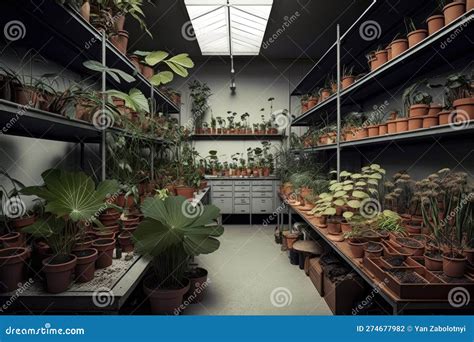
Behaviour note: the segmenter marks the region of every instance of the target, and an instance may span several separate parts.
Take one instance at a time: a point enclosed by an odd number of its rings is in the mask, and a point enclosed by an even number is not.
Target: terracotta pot
[[[404,118],[395,120],[396,122],[396,132],[399,133],[406,132],[408,129],[408,119]]]
[[[79,283],[83,283],[91,281],[94,277],[95,267],[95,263],[98,257],[98,251],[93,248],[88,248],[90,249],[85,249],[81,251],[76,251],[72,253],[77,256],[77,261],[75,269],[75,280]]]
[[[474,98],[472,97],[470,98],[466,98],[455,100],[453,103],[454,108],[455,106],[456,112],[456,121],[458,122],[462,122],[472,120],[474,120]]]
[[[397,244],[403,247],[411,253],[412,255],[417,256],[422,256],[424,253],[424,245],[418,241],[410,238],[405,238],[403,239],[408,239],[414,242],[418,245],[417,247],[410,245],[407,244],[398,240],[395,241]]]
[[[126,18],[125,15],[116,14],[113,18],[114,19],[114,23],[115,29],[117,32],[124,30],[125,18]]]
[[[410,118],[428,115],[428,114],[430,108],[430,106],[425,104],[418,104],[410,106],[409,115]]]
[[[392,49],[390,44],[389,47],[388,45],[386,49],[387,53],[387,61],[390,61],[392,58]]]
[[[466,12],[470,11],[470,10],[474,9],[474,0],[467,0],[466,3]]]
[[[129,55],[128,57],[131,62],[135,67],[137,71],[140,71],[141,69],[140,62],[140,58],[138,56],[134,55]]]
[[[383,124],[379,126],[379,135],[386,135],[388,132],[388,128],[387,124]]]
[[[431,104],[427,115],[431,116],[432,115],[438,115],[438,113],[444,108],[440,105],[434,104]]]
[[[82,238],[83,239],[77,240],[76,239],[76,243],[73,249],[73,251],[82,251],[88,249],[92,246],[92,244],[95,239],[95,234],[94,237],[90,237],[90,236]]]
[[[139,217],[137,216],[129,216],[125,219],[121,219],[122,225],[123,223],[124,228],[128,228],[135,227],[139,224]]]
[[[388,134],[392,134],[397,133],[396,122],[395,120],[392,120],[387,122],[387,130]]]
[[[373,125],[375,126],[369,126],[367,127],[368,131],[368,136],[371,137],[378,136],[379,134],[379,126],[377,125]]]
[[[363,139],[368,137],[368,131],[366,127],[360,127],[362,128],[358,128],[356,133],[355,135],[355,139]]]
[[[340,221],[329,219],[331,220],[327,220],[327,227],[328,233],[334,235],[338,235],[342,232],[341,228],[341,224]]]
[[[431,16],[426,20],[428,28],[428,35],[430,35],[438,31],[444,27],[444,15],[434,15],[432,16]]]
[[[307,110],[308,110],[316,106],[318,102],[318,98],[312,97],[308,100],[307,105]]]
[[[394,41],[393,41],[391,45],[392,53],[392,59],[396,58],[398,56],[408,49],[408,40],[406,39],[398,39]]]
[[[126,198],[125,194],[120,194],[117,198],[116,203],[119,207],[131,209],[134,205],[135,203],[135,200],[133,196],[132,195],[128,195]]]
[[[29,87],[19,86],[21,87],[15,87],[15,102],[19,104],[24,106],[28,106],[34,108],[38,108],[39,104],[39,97],[38,93],[35,88]]]
[[[181,186],[177,187],[176,188],[176,192],[178,196],[182,196],[188,199],[192,199],[194,195],[194,188],[190,187]]]
[[[413,130],[420,129],[423,127],[423,123],[424,119],[421,117],[416,117],[414,118],[410,118],[408,121],[408,129],[409,131]]]
[[[132,234],[129,232],[123,232],[118,236],[118,240],[123,252],[124,252],[128,253],[133,251],[134,249],[134,245],[132,239]]]
[[[377,60],[378,61],[376,63],[379,68],[381,66],[388,61],[387,55],[387,51],[385,50],[381,50],[376,52],[375,53],[375,57]]]
[[[342,79],[341,84],[342,82],[342,89],[346,89],[347,88],[354,83],[355,77],[353,76],[346,76]]]
[[[198,303],[202,300],[204,296],[207,283],[208,271],[203,268],[197,267],[193,273],[186,273],[185,275],[190,281],[190,287],[188,291],[184,297],[184,300],[194,303]]]
[[[463,258],[452,258],[445,254],[443,254],[443,273],[448,276],[450,277],[457,278],[463,277],[465,272],[467,258],[464,255]]]
[[[29,255],[28,249],[21,247],[15,247],[13,248],[6,248],[0,250],[0,293],[9,292],[16,290],[24,278],[24,269],[25,263]]]
[[[373,242],[369,243],[371,244],[367,243],[364,247],[364,256],[367,258],[372,258],[381,257],[383,252],[383,247],[381,244]],[[368,247],[373,245],[376,244],[377,248],[369,250]]]
[[[438,125],[439,121],[438,120],[438,115],[434,115],[432,116],[428,115],[428,116],[423,117],[423,128],[430,128]]]
[[[111,38],[112,43],[121,53],[126,54],[127,50],[129,35],[127,31],[118,31],[118,33]]]
[[[144,292],[149,300],[152,314],[170,315],[175,314],[181,305],[183,301],[183,297],[189,290],[190,286],[190,282],[186,278],[186,284],[182,288],[176,289],[164,289],[156,288],[152,277],[149,277],[144,280],[143,285]]]
[[[438,115],[439,125],[443,125],[450,124],[454,123],[454,119],[455,117],[452,113],[451,111],[444,110],[438,113]]]
[[[88,0],[85,0],[83,4],[80,9],[80,13],[82,17],[83,17],[85,21],[90,22],[90,4]]]
[[[443,8],[444,17],[445,25],[447,25],[452,22],[465,13],[466,5],[465,3],[457,1],[450,3]]]
[[[347,233],[352,231],[352,227],[351,224],[344,220],[344,221],[341,222],[341,230],[343,233]]]
[[[366,244],[367,246],[367,242],[361,240],[355,239],[349,239],[347,242],[349,246],[351,252],[354,258],[362,258],[364,255],[364,248]]]
[[[96,268],[100,269],[101,268],[106,268],[112,264],[113,252],[115,248],[116,240],[112,238],[104,238],[96,240],[93,244],[93,248],[97,249],[98,253],[98,257],[96,261]]]
[[[154,75],[155,73],[153,68],[147,65],[143,64],[141,64],[141,70],[142,74],[147,80],[151,79]]]
[[[326,228],[327,218],[326,216],[314,216],[315,224],[317,226],[321,228],[322,227]]]
[[[63,262],[59,263],[53,262],[57,256],[47,258],[42,261],[44,275],[45,273],[47,291],[50,293],[60,293],[66,291],[71,283],[72,279],[73,272],[77,262],[77,257],[72,254],[68,256],[68,261]]]
[[[331,91],[328,89],[324,89],[321,91],[321,95],[320,100],[321,102],[325,100],[329,97],[331,96]]]
[[[17,232],[12,232],[14,233],[9,233],[4,235],[0,237],[0,242],[2,243],[3,247],[4,248],[8,248],[23,247],[24,245],[24,240],[22,237],[21,233]]]
[[[428,270],[433,271],[442,271],[443,267],[443,259],[441,258],[439,259],[433,258],[429,256],[425,253],[424,256],[425,266]]]
[[[425,39],[428,35],[428,31],[425,29],[418,29],[420,30],[416,30],[409,33],[407,37],[408,39],[408,44],[409,48],[410,48],[416,45]]]

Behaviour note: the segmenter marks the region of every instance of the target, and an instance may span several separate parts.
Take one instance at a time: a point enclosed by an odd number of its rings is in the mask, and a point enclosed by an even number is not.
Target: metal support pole
[[[152,144],[150,148],[150,151],[151,167],[150,173],[151,177],[151,181],[155,180],[154,179],[154,169],[155,151],[155,144]]]
[[[106,179],[106,137],[106,128],[102,130],[101,143],[100,147],[101,149],[101,177],[102,181]],[[106,115],[106,75],[105,69],[102,73],[102,115]],[[106,42],[107,40],[105,31],[103,31],[102,36],[102,65],[106,68]]]
[[[80,166],[82,171],[85,171],[85,147],[84,142],[80,142]]]
[[[341,88],[341,53],[340,49],[341,45],[340,32],[340,26],[338,23],[337,28],[337,86],[337,136],[336,140],[337,144],[337,179],[339,183],[340,177],[341,167],[340,163],[341,157],[340,149],[341,133],[341,100],[340,96]]]

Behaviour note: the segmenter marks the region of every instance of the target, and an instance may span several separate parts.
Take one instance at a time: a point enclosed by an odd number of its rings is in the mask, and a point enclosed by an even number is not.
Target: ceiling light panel
[[[185,0],[185,4],[194,29],[195,35],[203,55],[258,55],[260,51],[273,2],[273,0],[228,0]]]

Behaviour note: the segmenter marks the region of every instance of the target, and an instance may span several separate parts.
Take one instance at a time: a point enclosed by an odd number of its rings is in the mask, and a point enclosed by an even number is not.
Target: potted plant
[[[23,228],[23,232],[45,240],[53,252],[53,256],[47,258],[42,261],[48,292],[57,293],[65,291],[69,286],[72,275],[79,259],[81,259],[81,268],[88,264],[86,268],[93,267],[97,255],[96,250],[91,249],[85,250],[78,256],[71,253],[77,239],[85,235],[86,222],[91,222],[101,225],[97,218],[97,214],[113,205],[106,202],[107,197],[116,192],[118,188],[118,182],[108,180],[102,182],[96,187],[92,179],[81,172],[70,172],[62,170],[52,169],[41,174],[45,185],[28,187],[22,190],[23,195],[38,196],[46,202],[45,209],[46,216],[42,217],[32,225]]]
[[[408,40],[404,38],[398,38],[398,34],[392,41],[390,45],[391,49],[391,55],[392,59],[394,59],[400,55],[408,49]]]
[[[353,73],[354,67],[355,66],[348,67],[345,65],[344,64],[343,70],[343,74],[341,84],[342,82],[342,89],[346,89],[347,88],[354,83],[355,79],[355,77]]]
[[[408,44],[409,48],[410,48],[416,45],[425,39],[428,35],[428,31],[425,29],[417,29],[417,28],[412,18],[405,18],[405,24],[407,31]]]
[[[431,35],[436,32],[443,28],[445,24],[444,20],[443,9],[444,5],[442,3],[446,2],[444,0],[440,0],[442,1],[437,1],[438,3],[437,8],[434,14],[427,19],[426,21],[428,28],[428,34]]]
[[[143,288],[150,301],[152,312],[160,314],[172,314],[181,305],[184,295],[190,287],[189,279],[185,279],[185,273],[188,267],[189,258],[201,254],[209,254],[218,249],[220,243],[217,239],[223,232],[223,227],[214,223],[219,214],[219,209],[212,205],[207,205],[195,215],[187,214],[190,210],[185,208],[191,205],[184,197],[177,196],[175,197],[168,197],[163,200],[156,198],[147,198],[141,207],[145,218],[133,235],[136,247],[139,253],[153,257],[153,272],[143,281]]]
[[[188,84],[189,89],[190,93],[189,95],[192,101],[191,108],[191,112],[194,123],[195,128],[198,129],[202,128],[203,124],[202,120],[208,111],[209,107],[208,101],[211,95],[212,95],[211,90],[206,83],[202,83],[197,80],[194,80]]]
[[[443,9],[445,25],[447,25],[455,20],[464,14],[466,9],[466,5],[465,1],[455,0],[438,0],[440,4],[440,6],[444,6]]]

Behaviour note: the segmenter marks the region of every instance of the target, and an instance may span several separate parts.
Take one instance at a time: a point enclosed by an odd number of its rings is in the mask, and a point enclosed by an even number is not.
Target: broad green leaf
[[[164,51],[155,51],[150,53],[145,56],[145,61],[148,65],[153,66],[154,66],[163,61],[169,56],[169,53],[168,53]]]
[[[174,75],[172,72],[168,71],[163,71],[154,75],[150,80],[150,82],[152,85],[159,86],[163,84],[166,84],[172,81],[174,77]]]
[[[336,214],[336,209],[334,208],[326,208],[328,209],[324,210],[323,215],[332,216]]]
[[[361,202],[356,200],[351,200],[347,203],[351,208],[358,209],[361,207]]]
[[[194,63],[193,62],[187,53],[181,53],[183,54],[179,54],[169,59],[169,61],[170,61],[181,66],[185,68],[192,68],[194,67]]]
[[[354,213],[349,211],[347,211],[343,213],[343,217],[347,219],[349,219],[353,217],[354,215]]]
[[[358,198],[362,199],[367,197],[369,196],[365,193],[361,191],[354,191],[352,194],[352,196]]]

